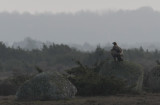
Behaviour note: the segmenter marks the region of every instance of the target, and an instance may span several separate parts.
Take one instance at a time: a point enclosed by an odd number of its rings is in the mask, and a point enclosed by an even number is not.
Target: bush
[[[155,66],[150,72],[149,71],[147,78],[148,76],[146,86],[148,90],[148,91],[155,92],[160,92],[160,65]]]
[[[15,94],[17,90],[17,86],[10,81],[8,80],[4,80],[2,81],[1,79],[0,84],[0,95],[2,96],[15,95]]]
[[[14,72],[12,76],[4,80],[1,80],[0,83],[0,95],[2,96],[15,95],[19,87],[27,80],[31,79],[33,76],[28,74],[19,72],[17,71],[18,72]]]
[[[79,67],[72,68],[71,70],[67,70],[67,71],[71,76],[69,78],[70,81],[76,86],[78,91],[77,94],[78,95],[83,96],[87,96],[104,95],[108,95],[112,94],[121,93],[125,91],[126,90],[126,86],[124,81],[122,79],[118,79],[115,77],[109,77],[111,76],[106,77],[99,75],[98,71],[97,73],[97,68],[98,66],[94,68],[89,68],[86,66],[85,68],[81,63]]]
[[[143,69],[141,65],[127,61],[119,62],[110,61],[106,62],[101,66],[100,71],[99,73],[103,76],[108,77],[108,76],[112,76],[117,78],[122,79],[126,81],[126,84],[129,90],[133,92],[141,92],[142,88],[143,80]]]

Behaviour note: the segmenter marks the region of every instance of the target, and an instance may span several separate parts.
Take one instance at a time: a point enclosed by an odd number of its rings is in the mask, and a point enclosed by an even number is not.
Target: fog
[[[110,10],[127,9],[136,9],[143,6],[149,6],[155,9],[160,11],[160,5],[159,7],[160,1],[158,0],[0,0],[0,11],[8,11],[10,12],[15,11],[22,12],[20,13],[27,11],[34,14],[34,13],[38,12],[42,12],[49,11],[53,13],[66,12],[70,12],[74,13],[78,11],[83,10],[98,11],[107,10],[112,9]]]
[[[10,45],[14,42],[20,41],[27,37],[30,37],[37,40],[44,42],[49,41],[49,42],[69,44],[79,44],[83,45],[84,43],[88,43],[95,46],[99,44],[101,45],[105,45],[114,41],[125,47],[128,47],[136,45],[139,46],[143,46],[147,45],[153,47],[157,46],[159,49],[160,33],[160,12],[155,11],[149,7],[143,7],[136,10],[126,10],[112,11],[108,11],[101,13],[86,11],[81,11],[74,14],[68,13],[61,13],[55,14],[47,13],[35,14],[25,13],[21,14],[17,12],[11,13],[4,12],[0,13],[0,40]]]

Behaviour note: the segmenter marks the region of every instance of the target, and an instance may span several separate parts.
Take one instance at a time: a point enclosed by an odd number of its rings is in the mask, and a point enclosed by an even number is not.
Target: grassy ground
[[[147,94],[145,95],[119,95],[113,96],[97,97],[78,97],[68,100],[51,101],[21,101],[16,101],[14,96],[9,96],[3,97],[1,95],[0,100],[0,105],[160,105],[160,94]]]

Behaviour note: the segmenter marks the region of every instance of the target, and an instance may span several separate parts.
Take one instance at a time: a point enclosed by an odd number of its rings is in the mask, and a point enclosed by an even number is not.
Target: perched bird
[[[116,42],[111,43],[114,45],[112,49],[111,50],[111,54],[113,57],[115,62],[116,61],[120,61],[118,62],[123,61],[122,55],[123,57],[123,50],[118,46]]]
[[[42,73],[44,71],[42,69],[37,66],[35,66],[35,67],[38,72],[38,73]]]

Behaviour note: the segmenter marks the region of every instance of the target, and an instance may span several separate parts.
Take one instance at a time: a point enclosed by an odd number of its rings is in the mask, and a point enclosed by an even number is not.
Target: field
[[[49,101],[16,101],[14,96],[5,96],[7,97],[1,96],[0,99],[0,105],[160,105],[160,94],[147,94],[143,95],[119,95],[111,96],[107,96],[87,97],[77,97],[72,99],[66,100]]]

